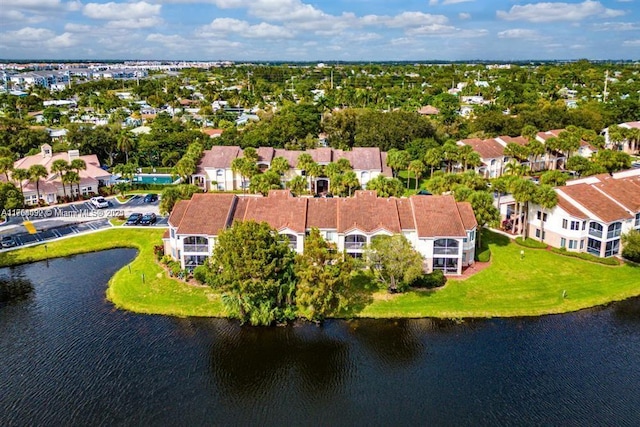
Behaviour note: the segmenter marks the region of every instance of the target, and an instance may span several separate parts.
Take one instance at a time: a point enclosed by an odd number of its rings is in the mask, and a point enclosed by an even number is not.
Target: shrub
[[[598,257],[588,253],[576,252],[570,252],[565,249],[567,248],[556,249],[558,248],[551,248],[552,252],[562,255],[581,259],[592,262],[607,265],[615,266],[619,265],[619,261],[615,258],[604,258]]]
[[[156,260],[160,261],[164,256],[164,246],[162,245],[154,245],[154,253],[156,257]]]
[[[528,238],[524,239],[521,237],[516,237],[515,242],[521,246],[522,246],[533,249],[546,249],[548,245],[546,243],[538,241],[528,237]]]
[[[484,248],[480,248],[480,250],[476,252],[475,256],[475,260],[479,262],[489,262],[491,257],[491,252],[488,246]]]
[[[208,268],[204,265],[198,265],[193,271],[193,276],[196,281],[201,284],[205,284],[206,282],[206,278],[208,270]]]
[[[414,281],[411,286],[415,288],[425,288],[429,289],[443,286],[446,284],[447,278],[441,270],[436,270],[431,273],[425,274]]]

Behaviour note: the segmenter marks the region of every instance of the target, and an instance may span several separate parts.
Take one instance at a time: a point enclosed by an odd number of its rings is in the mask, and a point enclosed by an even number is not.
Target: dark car
[[[135,225],[139,224],[142,219],[143,215],[142,213],[132,213],[128,218],[125,224],[128,225]]]
[[[157,219],[156,214],[154,213],[146,213],[148,214],[144,214],[140,221],[140,225],[150,225],[155,223]]]
[[[158,195],[154,193],[148,193],[144,198],[144,202],[146,203],[150,203],[154,202],[158,200]]]
[[[1,247],[3,248],[7,248],[11,247],[16,246],[16,242],[13,236],[5,235],[6,236],[2,236],[0,243]]]

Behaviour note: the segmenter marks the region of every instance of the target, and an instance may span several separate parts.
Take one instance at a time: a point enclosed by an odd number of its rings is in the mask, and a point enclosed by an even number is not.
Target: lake
[[[327,321],[323,326],[301,323],[286,327],[263,328],[241,327],[236,321],[141,315],[120,311],[105,299],[105,288],[111,275],[135,257],[135,250],[119,249],[0,270],[0,426],[46,425],[168,425],[394,425],[476,426],[515,425],[593,425],[638,426],[640,422],[640,298],[567,315],[527,318],[451,321],[434,319]]]

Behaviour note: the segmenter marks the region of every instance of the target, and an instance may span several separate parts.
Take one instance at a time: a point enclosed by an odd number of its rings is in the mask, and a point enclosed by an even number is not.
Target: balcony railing
[[[434,247],[434,254],[441,255],[458,255],[459,251],[460,250],[456,247],[449,248],[443,247]]]
[[[592,236],[599,238],[602,238],[603,233],[602,230],[599,230],[590,228],[589,231],[589,235]]]
[[[363,250],[366,245],[366,243],[362,242],[345,242],[345,249],[350,250],[350,249],[357,250]]]
[[[209,251],[208,245],[198,244],[185,244],[183,247],[184,252],[187,253],[208,253]]]

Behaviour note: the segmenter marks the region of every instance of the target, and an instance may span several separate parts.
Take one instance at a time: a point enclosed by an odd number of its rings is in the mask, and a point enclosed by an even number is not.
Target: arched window
[[[458,255],[459,242],[454,239],[437,239],[434,243],[434,254],[447,255]]]
[[[345,236],[345,250],[362,250],[366,246],[367,240],[366,236],[358,234],[354,234]]]
[[[616,222],[611,224],[610,224],[608,228],[607,239],[611,239],[620,236],[621,232],[622,223],[620,222]]]
[[[369,171],[362,171],[360,174],[360,181],[362,185],[366,184],[369,180],[370,179],[370,175]]]

